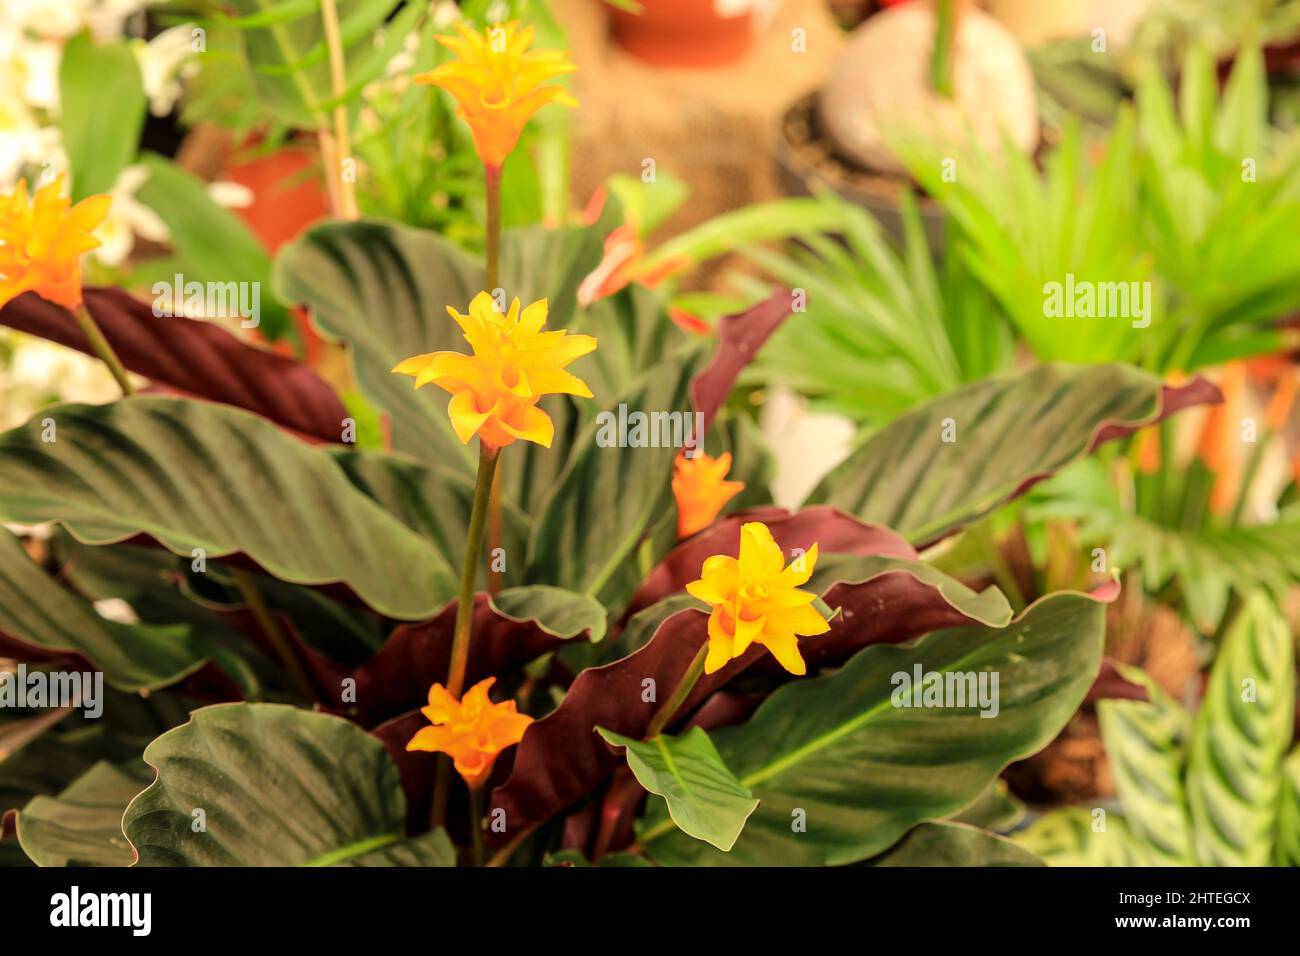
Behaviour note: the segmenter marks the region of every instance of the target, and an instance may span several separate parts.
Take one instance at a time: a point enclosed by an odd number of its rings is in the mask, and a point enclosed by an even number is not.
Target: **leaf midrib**
[[[343,861],[357,857],[397,842],[402,838],[401,833],[391,832],[371,837],[348,844],[330,851],[302,864],[305,867],[316,867],[331,866]]]

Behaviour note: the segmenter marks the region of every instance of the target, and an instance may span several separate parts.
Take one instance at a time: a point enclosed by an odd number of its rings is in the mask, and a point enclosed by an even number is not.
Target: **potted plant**
[[[658,66],[687,67],[717,66],[739,59],[749,51],[753,43],[756,20],[775,6],[778,0],[625,0],[607,0],[613,38],[625,50],[637,58]]]
[[[969,0],[917,0],[895,5],[868,19],[854,32],[831,69],[822,89],[795,102],[783,117],[776,141],[779,176],[789,194],[806,195],[826,186],[870,210],[894,236],[902,235],[898,198],[911,179],[887,140],[893,130],[902,129],[946,140],[962,136],[968,128],[985,147],[1001,148],[1003,135],[1021,151],[1032,154],[1040,141],[1033,75],[1016,39],[994,18],[972,7]],[[922,210],[931,244],[937,246],[942,237],[942,215],[933,204],[923,203]]]

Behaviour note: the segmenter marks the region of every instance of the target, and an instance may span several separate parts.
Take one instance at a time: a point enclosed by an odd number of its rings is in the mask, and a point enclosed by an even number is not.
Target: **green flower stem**
[[[1264,428],[1256,437],[1256,441],[1252,447],[1241,475],[1239,488],[1229,518],[1230,525],[1235,526],[1240,523],[1247,503],[1251,487],[1254,483],[1262,461],[1272,438],[1272,432]]]
[[[106,365],[124,394],[131,397],[135,392],[125,369],[116,353],[83,303],[73,310],[74,317],[97,357]]]
[[[468,531],[446,688],[458,701],[462,695],[467,665],[475,598],[478,561],[483,548],[488,502],[501,449],[483,443],[480,438],[480,458]],[[431,829],[443,826],[446,821],[451,785],[451,760],[442,755],[438,761],[430,818]]]
[[[706,639],[689,666],[685,674],[661,709],[656,714],[646,732],[645,739],[649,740],[659,735],[676,714],[693,689],[703,673],[709,645]]]
[[[237,587],[249,608],[256,622],[272,646],[298,692],[308,701],[314,701],[319,697],[286,636],[276,621],[253,576],[243,569],[231,567],[230,571]]]
[[[484,164],[487,206],[485,283],[487,292],[494,297],[500,282],[501,202],[501,167]],[[502,546],[502,511],[500,486],[502,479],[498,473],[493,484],[488,505],[487,585],[489,594],[494,595],[500,591],[502,584],[502,575],[492,569],[493,556]]]
[[[470,786],[470,826],[472,838],[473,856],[473,862],[475,866],[483,867],[486,857],[486,851],[483,833],[482,786]]]
[[[446,687],[451,696],[459,700],[464,687],[476,590],[477,569],[483,546],[489,498],[500,450],[480,440],[480,456],[461,578],[453,641]]]
[[[501,185],[502,167],[484,164],[486,193],[485,278],[486,291],[493,296],[499,285],[499,266],[501,231]]]

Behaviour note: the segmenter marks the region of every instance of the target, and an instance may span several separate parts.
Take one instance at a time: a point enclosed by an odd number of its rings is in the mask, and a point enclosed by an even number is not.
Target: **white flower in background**
[[[395,77],[404,76],[414,68],[422,39],[419,31],[413,31],[405,38],[402,49],[388,62],[385,69],[383,79],[389,80]],[[453,8],[458,10],[453,3]],[[381,38],[377,36],[377,41]]]
[[[128,19],[162,0],[82,0],[74,0],[74,2],[84,4],[85,8],[84,18],[93,35],[99,39],[109,39],[123,36]]]
[[[438,28],[447,27],[461,18],[460,6],[453,0],[436,0],[431,10],[432,24]]]
[[[252,206],[255,198],[253,191],[245,185],[233,181],[219,180],[208,184],[207,191],[210,198],[219,205],[228,209],[244,209]]]
[[[151,112],[157,116],[164,116],[171,112],[182,92],[181,78],[193,72],[196,65],[190,62],[193,51],[193,24],[183,24],[165,30],[148,42],[137,41],[132,45],[140,68],[144,90],[149,100]]]
[[[0,431],[23,424],[52,401],[69,401],[101,403],[120,397],[121,391],[103,363],[96,358],[65,347],[20,333],[0,329],[0,353],[6,344],[12,349],[9,368],[0,375]]]
[[[148,178],[148,171],[144,166],[132,165],[122,170],[110,192],[112,203],[109,215],[94,234],[103,244],[90,253],[103,265],[113,267],[121,266],[133,249],[136,237],[155,242],[166,242],[170,237],[170,232],[156,212],[136,199],[134,194]]]
[[[95,38],[104,39],[122,36],[128,19],[159,0],[4,0],[3,14],[7,26],[50,38],[70,38],[88,26]]]
[[[40,125],[33,114],[19,98],[5,95],[0,87],[0,189],[9,190],[27,170],[40,169],[42,175],[55,172],[66,164],[58,127]]]
[[[85,26],[87,13],[92,4],[92,0],[5,0],[4,14],[7,25],[19,32],[26,30],[44,37],[65,38],[75,35]]]
[[[59,69],[62,47],[58,41],[34,39],[18,31],[0,28],[0,85],[10,97],[15,95],[30,107],[53,112],[57,110],[59,99]]]

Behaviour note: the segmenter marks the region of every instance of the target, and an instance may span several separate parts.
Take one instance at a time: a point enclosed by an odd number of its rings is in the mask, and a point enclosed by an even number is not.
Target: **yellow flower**
[[[82,301],[80,257],[101,244],[91,233],[107,216],[111,201],[108,195],[92,196],[73,206],[63,194],[64,177],[60,176],[36,191],[35,198],[29,201],[25,180],[20,180],[10,195],[0,195],[0,306],[26,291],[34,291],[41,297],[70,309],[78,307]]]
[[[678,538],[685,538],[709,526],[713,522],[727,502],[746,487],[743,482],[724,480],[732,464],[732,454],[726,453],[715,459],[701,452],[696,458],[688,458],[682,453],[676,460],[671,484],[678,510]]]
[[[458,114],[470,127],[479,156],[486,166],[499,167],[513,150],[525,125],[537,110],[551,102],[576,107],[575,99],[561,87],[543,85],[546,81],[577,70],[563,50],[528,50],[534,38],[534,29],[512,22],[487,28],[481,35],[461,23],[454,24],[461,36],[436,38],[459,58],[413,78],[416,83],[438,86],[448,91],[459,103]]]
[[[480,292],[471,303],[468,316],[448,307],[447,312],[460,325],[474,353],[470,355],[447,351],[424,354],[405,359],[392,372],[414,376],[416,389],[431,382],[453,394],[448,411],[457,436],[466,444],[476,432],[484,443],[500,448],[522,438],[549,447],[554,433],[553,421],[536,404],[547,393],[593,397],[585,382],[563,369],[567,364],[597,348],[595,338],[585,335],[571,335],[564,331],[541,331],[547,319],[547,301],[542,299],[521,310],[517,298],[504,316],[490,295]]]
[[[815,594],[797,589],[811,578],[817,558],[817,545],[783,569],[783,554],[766,526],[759,521],[743,524],[738,558],[717,554],[704,561],[700,579],[687,584],[687,592],[713,606],[708,625],[709,648],[704,671],[710,675],[746,651],[753,642],[765,646],[785,669],[796,675],[806,674],[806,665],[798,649],[798,636],[824,634],[830,626],[814,606]]]
[[[471,687],[458,702],[441,684],[432,685],[429,694],[429,705],[420,710],[434,726],[421,728],[407,744],[406,751],[426,751],[446,753],[453,758],[455,768],[471,787],[482,783],[490,773],[496,758],[502,751],[518,743],[533,719],[527,715],[517,713],[515,701],[493,703],[487,693],[496,678],[488,678]]]

